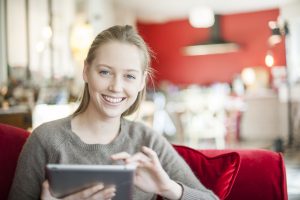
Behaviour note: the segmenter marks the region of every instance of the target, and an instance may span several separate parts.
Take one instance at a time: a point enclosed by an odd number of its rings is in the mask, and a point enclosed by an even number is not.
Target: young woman
[[[215,195],[201,184],[184,161],[164,138],[149,128],[139,123],[128,121],[123,117],[137,110],[144,96],[147,78],[151,75],[150,60],[150,54],[147,46],[143,40],[134,30],[131,26],[114,26],[102,32],[96,37],[91,46],[84,64],[83,77],[85,85],[82,101],[75,113],[71,116],[44,124],[35,129],[25,144],[20,157],[9,199],[41,199],[45,200],[54,199],[50,194],[48,183],[45,179],[45,164],[50,163],[81,164],[112,164],[121,160],[129,164],[136,164],[137,168],[134,179],[135,185],[133,199],[138,200],[145,200],[156,199],[157,194],[168,199],[202,200],[217,199]],[[65,199],[112,199],[116,191],[115,187],[105,187],[101,184],[66,197]]]

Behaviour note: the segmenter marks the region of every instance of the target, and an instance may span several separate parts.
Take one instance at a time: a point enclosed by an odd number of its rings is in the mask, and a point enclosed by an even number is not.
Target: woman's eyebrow
[[[96,67],[102,67],[113,68],[109,66],[110,65],[102,64],[97,64]]]
[[[128,69],[125,71],[130,72],[136,72],[136,73],[140,72],[140,70],[132,69]]]
[[[141,70],[134,69],[129,67],[128,69],[124,69],[124,71],[129,72],[134,72],[139,73],[140,71]],[[110,69],[111,69],[115,68],[106,64],[97,64],[96,67],[106,67]]]

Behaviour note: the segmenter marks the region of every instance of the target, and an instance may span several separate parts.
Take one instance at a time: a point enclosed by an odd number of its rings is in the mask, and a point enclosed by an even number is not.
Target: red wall
[[[265,66],[264,59],[266,53],[269,48],[267,40],[271,33],[268,27],[268,21],[272,20],[276,20],[279,14],[279,10],[269,10],[257,12],[228,15],[224,15],[220,17],[221,35],[225,40],[233,41],[241,45],[241,50],[233,53],[199,56],[184,56],[181,51],[182,47],[199,42],[204,42],[209,39],[209,29],[191,27],[188,20],[173,21],[165,24],[147,24],[140,22],[137,25],[139,31],[146,41],[156,54],[156,60],[153,61],[153,66],[157,71],[155,78],[157,82],[164,80],[168,80],[177,84],[189,84],[193,83],[208,84],[215,82],[230,82],[236,73],[240,73],[243,68],[254,66]],[[285,49],[283,42],[272,48],[274,55],[275,61],[274,65],[285,65]]]

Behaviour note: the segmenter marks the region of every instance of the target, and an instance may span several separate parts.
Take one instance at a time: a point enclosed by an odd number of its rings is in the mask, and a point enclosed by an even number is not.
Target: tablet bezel
[[[103,183],[104,186],[115,185],[116,187],[116,195],[113,200],[128,200],[132,199],[133,180],[134,172],[137,166],[131,165],[89,165],[55,164],[46,164],[46,178],[48,179],[50,187],[50,191],[53,196],[57,198],[62,198],[66,196],[97,184],[98,183]]]

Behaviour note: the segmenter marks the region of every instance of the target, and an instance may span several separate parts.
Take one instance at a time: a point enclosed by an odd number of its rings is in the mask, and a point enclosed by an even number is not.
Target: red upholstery
[[[179,153],[187,162],[195,173],[207,187],[215,191],[224,199],[229,200],[288,200],[287,193],[285,170],[282,154],[264,150],[203,150],[197,151],[190,148],[179,146],[174,146]],[[6,125],[0,123],[0,199],[6,199],[11,185],[19,153],[21,148],[29,134],[24,130]],[[237,172],[236,166],[240,166]],[[227,180],[227,184],[222,182]]]
[[[14,127],[8,125],[0,124],[0,174],[0,199],[3,200],[7,199],[10,187],[11,186],[18,158],[20,152],[22,147],[26,140],[29,134],[28,132],[22,129]]]
[[[173,145],[177,151],[185,160],[189,165],[194,173],[201,181],[205,187],[210,188],[214,193],[220,197],[220,199],[225,199],[229,194],[234,183],[239,169],[240,163],[240,159],[239,154],[235,152],[231,152],[209,157],[205,155],[199,151],[183,146]]]
[[[239,171],[234,184],[231,191],[229,195],[226,199],[231,200],[287,200],[288,198],[287,194],[286,175],[285,167],[283,158],[282,154],[266,150],[256,149],[246,150],[201,150],[201,152],[208,156],[217,156],[226,153],[233,152],[237,152],[240,156],[241,161]]]

